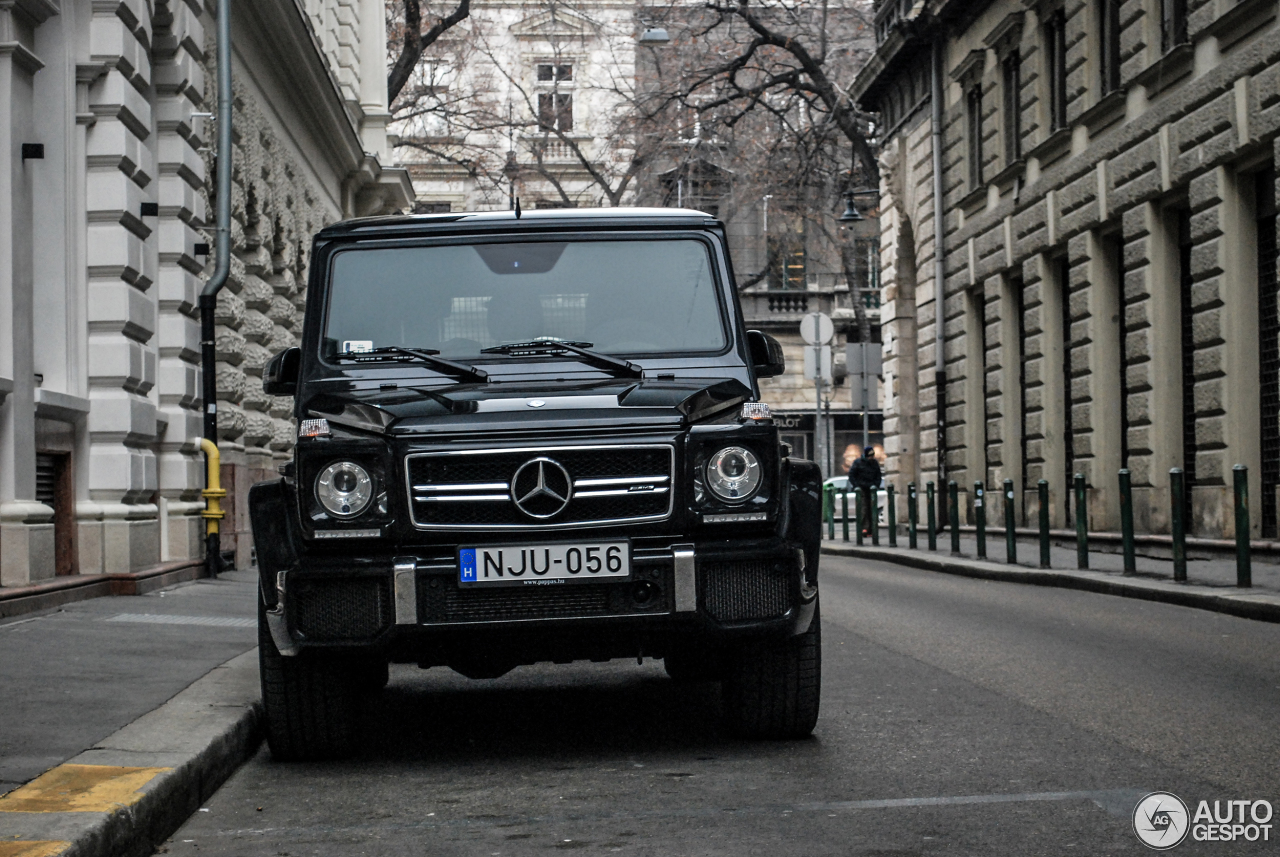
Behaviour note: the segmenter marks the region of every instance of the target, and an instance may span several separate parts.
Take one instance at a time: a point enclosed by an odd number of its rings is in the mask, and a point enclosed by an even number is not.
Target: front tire
[[[305,761],[342,758],[353,751],[357,712],[358,685],[348,665],[339,661],[311,656],[306,653],[291,657],[281,656],[266,625],[265,607],[259,602],[259,641],[260,673],[268,745],[275,761]]]
[[[815,613],[809,629],[799,636],[750,644],[734,654],[730,659],[722,687],[725,729],[737,737],[757,739],[795,739],[807,737],[815,728],[818,715],[821,683],[821,644],[820,611],[815,604]]]

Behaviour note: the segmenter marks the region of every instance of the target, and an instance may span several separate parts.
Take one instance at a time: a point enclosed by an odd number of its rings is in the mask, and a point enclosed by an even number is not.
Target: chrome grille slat
[[[442,491],[446,492],[469,491],[481,491],[490,490],[505,491],[509,490],[509,482],[492,482],[488,483],[471,483],[413,485],[413,491]]]
[[[670,516],[675,495],[671,489],[675,458],[674,446],[664,444],[613,444],[414,452],[405,456],[406,484],[412,487],[409,492],[412,525],[421,530],[548,530],[658,521]],[[510,499],[510,484],[522,464],[539,455],[558,461],[567,470],[574,489],[567,508],[552,519],[527,518]]]
[[[575,491],[574,496],[582,498],[595,497],[618,496],[635,496],[659,494],[665,494],[670,490],[666,487],[655,487],[647,491],[635,491],[627,488],[590,491]]]
[[[455,495],[433,496],[415,496],[413,501],[427,503],[447,503],[476,502],[509,501],[509,496],[505,494],[496,494],[494,495]]]
[[[574,481],[575,489],[582,487],[599,487],[609,485],[625,485],[655,483],[661,483],[669,481],[669,476],[647,476],[645,477],[579,479]]]

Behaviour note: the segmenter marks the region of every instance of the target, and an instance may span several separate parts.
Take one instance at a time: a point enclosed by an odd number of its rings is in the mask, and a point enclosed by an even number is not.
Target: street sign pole
[[[806,350],[806,377],[813,378],[815,385],[815,410],[813,459],[819,466],[824,479],[828,478],[833,465],[829,461],[829,444],[823,418],[823,388],[831,373],[830,343],[834,333],[834,325],[830,317],[823,313],[813,312],[803,316],[800,325],[800,333],[804,342],[812,348],[812,364],[808,359]]]
[[[827,471],[823,440],[822,410],[821,406],[823,382],[819,368],[815,378],[815,389],[814,460],[819,463],[822,477],[824,481],[830,475]],[[820,368],[821,354],[821,345],[814,345],[815,362]]]

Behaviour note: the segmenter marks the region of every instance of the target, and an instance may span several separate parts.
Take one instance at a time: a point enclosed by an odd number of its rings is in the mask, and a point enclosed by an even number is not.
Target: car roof
[[[513,211],[488,211],[411,215],[395,215],[350,219],[329,225],[319,232],[319,238],[356,237],[377,234],[433,233],[437,232],[532,231],[561,228],[644,227],[722,227],[720,221],[706,212],[676,208],[612,207],[608,208],[546,209],[522,211],[519,215]]]

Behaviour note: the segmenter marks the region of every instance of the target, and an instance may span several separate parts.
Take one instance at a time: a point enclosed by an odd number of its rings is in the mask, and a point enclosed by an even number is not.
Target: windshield
[[[484,348],[539,339],[568,340],[604,353],[718,352],[726,348],[726,328],[717,298],[708,245],[695,239],[670,240],[593,240],[353,249],[339,252],[333,259],[324,348],[325,356],[396,346],[438,350],[443,357],[477,357]],[[500,355],[485,355],[491,359],[511,359]]]

